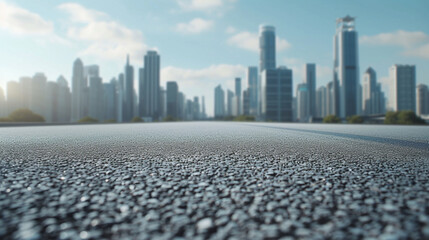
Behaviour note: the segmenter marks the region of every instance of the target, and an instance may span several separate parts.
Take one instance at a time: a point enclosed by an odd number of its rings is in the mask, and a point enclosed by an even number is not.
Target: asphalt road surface
[[[0,239],[263,239],[429,239],[429,127],[405,126],[286,124],[218,122],[188,122],[182,123],[113,124],[60,126],[14,127],[0,128]]]

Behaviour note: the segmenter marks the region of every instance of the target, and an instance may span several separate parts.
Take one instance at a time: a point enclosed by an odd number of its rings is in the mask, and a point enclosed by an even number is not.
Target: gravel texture
[[[363,239],[429,239],[429,127],[280,124],[204,122],[190,123],[162,123],[0,128],[0,239]]]

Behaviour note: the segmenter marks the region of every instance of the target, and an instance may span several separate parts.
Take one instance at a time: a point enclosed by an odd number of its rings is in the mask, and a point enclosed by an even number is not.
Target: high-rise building
[[[185,113],[186,107],[185,109],[186,103],[186,98],[183,92],[178,92],[178,118],[182,120],[186,120],[186,111]]]
[[[72,112],[71,117],[73,122],[75,122],[79,120],[84,117],[84,112],[85,92],[86,86],[84,76],[84,69],[82,61],[79,58],[74,61],[73,67],[72,80]]]
[[[30,77],[21,77],[19,81],[20,84],[22,89],[22,107],[25,108],[30,109],[30,104],[32,100],[32,85],[33,79]]]
[[[71,114],[71,94],[69,86],[67,81],[63,76],[59,76],[57,80],[58,89],[57,106],[57,121],[63,123],[70,122]]]
[[[316,117],[322,118],[326,116],[327,116],[327,88],[323,86],[320,86],[316,92]]]
[[[116,102],[117,108],[117,122],[123,122],[123,118],[124,114],[123,113],[125,96],[124,95],[124,78],[125,78],[123,73],[120,73],[118,76],[118,81],[116,87],[117,93],[118,95],[116,100],[118,101]]]
[[[33,76],[31,86],[32,91],[31,92],[30,110],[37,114],[44,116],[46,119],[46,106],[45,108],[46,100],[46,84],[47,80],[46,76],[42,73],[37,73]]]
[[[390,103],[392,110],[397,111],[403,110],[407,110],[416,111],[416,73],[414,65],[401,65],[395,64],[390,69],[390,75],[392,83],[391,86],[391,94]]]
[[[235,115],[240,115],[242,111],[242,91],[241,82],[241,78],[235,78],[235,91],[236,101],[235,99],[236,108]]]
[[[214,93],[214,115],[215,119],[222,118],[225,116],[225,96],[224,91],[221,86],[222,85],[219,85],[215,88]],[[228,92],[230,92],[229,89]]]
[[[96,119],[101,122],[104,118],[104,106],[103,99],[104,101],[103,85],[102,80],[100,77],[96,76],[90,76],[89,79],[89,112],[88,116],[92,118]]]
[[[304,81],[306,84],[308,96],[308,115],[314,117],[316,116],[316,65],[313,63],[307,63],[305,66],[305,76]]]
[[[285,67],[280,67],[275,69],[267,69],[261,72],[261,94],[262,92],[261,101],[261,114],[263,119],[267,121],[285,122],[292,121],[293,114],[292,111],[292,88],[293,84],[292,79],[292,70],[288,69]]]
[[[334,80],[328,83],[326,88],[327,92],[326,99],[326,114],[329,115],[335,115],[337,111],[336,104],[337,97],[337,93]]]
[[[206,116],[205,103],[205,98],[206,97],[202,96],[201,113],[200,119],[204,119],[202,120],[206,119],[207,115]]]
[[[167,111],[167,94],[166,90],[162,87],[160,87],[159,102],[159,115],[157,119],[162,119],[166,117]],[[152,119],[154,119],[153,117]]]
[[[230,90],[228,88],[227,93],[227,109],[225,113],[228,116],[232,116],[233,114],[233,103],[234,93]]]
[[[243,92],[243,99],[242,103],[243,107],[242,110],[242,114],[247,116],[250,115],[250,105],[249,88],[244,91]]]
[[[0,87],[0,118],[2,117],[6,117],[7,113],[7,107],[5,94],[3,90],[4,89]]]
[[[189,99],[187,100],[186,101],[186,120],[190,121],[193,120],[193,101]]]
[[[130,65],[129,56],[128,54],[127,56],[127,60],[124,71],[125,78],[124,81],[125,86],[124,91],[124,98],[123,117],[123,121],[125,122],[129,122],[133,118],[134,104],[134,71],[133,66]]]
[[[46,81],[45,100],[45,121],[49,123],[55,122],[59,122],[58,115],[58,101],[59,87],[57,83],[56,82],[48,81],[47,83]]]
[[[18,109],[23,108],[22,100],[23,98],[22,88],[19,82],[13,81],[9,81],[7,84],[7,115]]]
[[[249,107],[249,112],[248,114],[253,116],[257,116],[258,112],[258,105],[259,99],[258,101],[259,91],[258,71],[257,67],[251,66],[247,68],[248,89]]]
[[[375,70],[369,67],[364,74],[363,79],[362,96],[363,114],[368,115],[376,114],[380,114],[384,113],[385,106],[384,94],[381,90],[381,86],[377,83],[376,74]]]
[[[200,110],[199,97],[197,96],[194,97],[193,106],[193,120],[200,120]]]
[[[275,28],[272,26],[268,26],[262,25],[259,29],[259,51],[260,55],[259,68],[261,72],[261,74],[264,70],[268,69],[272,69],[276,68],[276,43]]]
[[[179,118],[178,97],[178,86],[177,82],[172,81],[168,81],[170,82],[167,82],[167,116],[170,116],[174,118]]]
[[[161,114],[160,107],[161,109],[160,103],[161,99],[160,98],[160,57],[156,51],[148,51],[144,58],[144,64],[143,77],[140,77],[139,89],[140,99],[140,107],[141,115],[145,117],[151,117],[154,119],[158,119]]]
[[[117,83],[116,78],[112,78],[114,79],[111,79],[110,83],[103,83],[103,110],[103,120],[113,120],[118,121],[116,120],[117,116],[117,111],[116,107],[117,101],[117,94],[116,87]]]
[[[336,20],[336,33],[334,37],[334,80],[335,96],[334,100],[335,114],[343,118],[358,114],[358,88],[359,80],[358,76],[359,72],[358,59],[358,35],[355,29],[355,18],[348,16]]]
[[[427,85],[423,84],[419,84],[418,86],[417,84],[416,97],[416,114],[420,116],[425,115],[429,115],[429,89]]]
[[[296,96],[297,100],[297,119],[301,122],[308,122],[310,115],[310,91],[308,87],[307,83],[302,83],[297,85],[297,92]]]

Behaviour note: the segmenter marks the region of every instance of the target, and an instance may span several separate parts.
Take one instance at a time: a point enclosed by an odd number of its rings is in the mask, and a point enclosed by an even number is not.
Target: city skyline
[[[310,3],[286,2],[275,1],[270,8],[257,1],[203,1],[208,5],[198,5],[198,1],[159,1],[157,7],[167,16],[163,22],[165,29],[130,20],[136,11],[130,9],[133,4],[121,4],[121,8],[115,9],[115,3],[60,3],[44,2],[39,4],[17,1],[13,3],[0,1],[2,15],[3,22],[0,26],[0,35],[9,48],[3,50],[7,59],[0,57],[0,86],[5,90],[7,81],[16,80],[24,76],[32,76],[37,72],[43,72],[51,82],[63,74],[71,86],[72,69],[70,63],[79,57],[86,63],[99,65],[101,78],[105,84],[123,70],[126,54],[130,54],[131,64],[134,68],[134,89],[138,92],[138,68],[143,66],[143,56],[148,49],[157,49],[162,56],[161,71],[161,86],[165,87],[167,81],[177,81],[185,96],[205,96],[208,115],[213,116],[214,99],[213,92],[214,87],[220,84],[226,89],[234,89],[234,78],[246,79],[247,66],[259,66],[258,42],[257,41],[259,24],[268,23],[276,28],[277,51],[276,66],[284,65],[293,70],[293,95],[298,84],[304,80],[304,63],[315,62],[317,70],[316,87],[325,86],[332,78],[333,57],[332,48],[332,37],[335,33],[335,19],[348,15],[357,17],[357,30],[359,34],[359,82],[362,82],[362,76],[368,67],[374,68],[385,92],[387,87],[385,81],[389,74],[389,68],[395,64],[407,64],[416,65],[416,83],[429,84],[427,69],[423,67],[428,61],[429,54],[425,55],[429,47],[428,26],[423,23],[427,18],[423,13],[421,6],[429,3],[417,1],[405,4],[389,3],[389,8],[382,12],[378,11],[386,2],[371,2],[372,9],[368,9],[369,1],[364,1],[359,5],[351,3],[338,5],[337,10],[328,9],[333,3],[324,4],[320,1],[314,1]],[[117,56],[107,59],[81,49],[89,50],[91,46],[106,47],[106,55],[110,54],[111,46],[85,35],[92,25],[108,33],[112,30],[123,30],[124,37],[111,36],[112,43],[121,43]],[[11,19],[17,20],[16,13],[22,12],[42,21],[34,22],[33,30],[20,27],[20,21],[7,21]],[[323,9],[318,17],[307,14],[298,21],[290,21],[290,17],[296,17],[298,13],[317,7]],[[195,28],[201,23],[185,25],[187,19],[189,24],[195,19],[204,19],[213,25],[204,30]],[[245,22],[235,19],[233,14],[240,15],[252,12],[252,18],[246,18]],[[137,40],[146,47],[137,51],[128,51]],[[144,2],[143,13],[155,7],[149,2]],[[319,37],[305,38],[299,30],[304,27],[309,30],[304,36],[314,35]],[[402,14],[405,9],[413,9],[414,17]],[[261,12],[272,9],[272,16],[259,13],[257,8],[262,8]],[[39,46],[30,55],[26,49],[35,46]],[[36,32],[38,26],[45,26],[46,33],[42,31]],[[133,42],[124,42],[126,37],[135,38]],[[247,81],[243,81],[242,89],[247,89]],[[60,45],[63,40],[68,42],[69,46]],[[129,17],[123,14],[125,10],[130,11]],[[173,41],[167,37],[170,35],[176,36]],[[149,19],[151,14],[141,14]],[[296,13],[283,14],[293,10]],[[72,33],[76,33],[75,38],[71,38]],[[80,36],[88,39],[76,39]],[[89,16],[84,13],[95,13]],[[400,22],[398,16],[402,17]]]

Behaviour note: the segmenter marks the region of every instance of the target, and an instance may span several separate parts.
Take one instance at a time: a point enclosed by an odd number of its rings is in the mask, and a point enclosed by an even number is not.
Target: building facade
[[[171,81],[169,82],[167,82],[167,116],[170,116],[177,119],[178,117],[179,119],[179,111],[178,102],[179,98],[178,93],[179,93],[178,89],[178,85],[177,82]]]
[[[420,116],[425,115],[429,115],[429,89],[427,85],[423,84],[419,84],[418,86],[417,84],[416,95],[416,114]]]
[[[215,88],[214,93],[214,117],[217,118],[223,118],[225,115],[225,95],[224,91],[221,86],[222,85],[219,85]]]
[[[393,111],[407,110],[416,111],[416,69],[414,65],[400,65],[396,64],[390,68],[391,85],[391,91],[390,106]]]

